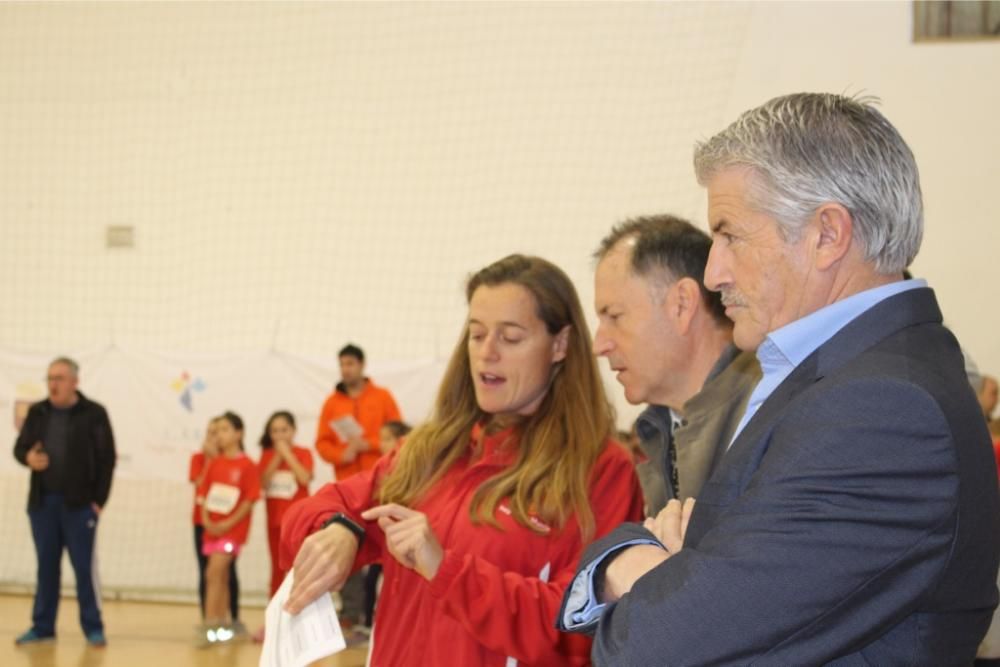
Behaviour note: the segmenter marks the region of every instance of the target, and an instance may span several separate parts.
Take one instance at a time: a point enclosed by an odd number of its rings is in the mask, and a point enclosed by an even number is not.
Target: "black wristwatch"
[[[348,516],[340,512],[336,513],[323,523],[320,529],[324,529],[332,524],[339,524],[345,527],[353,533],[357,539],[359,548],[363,543],[366,535],[364,528]]]

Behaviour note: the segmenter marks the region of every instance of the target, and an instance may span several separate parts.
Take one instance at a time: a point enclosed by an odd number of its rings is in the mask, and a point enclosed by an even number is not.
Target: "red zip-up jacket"
[[[532,665],[551,667],[589,664],[590,638],[559,633],[554,624],[564,590],[572,578],[584,544],[574,517],[561,530],[534,520],[543,533],[516,524],[505,501],[498,505],[496,516],[501,528],[471,523],[469,508],[474,492],[483,482],[514,462],[514,448],[501,446],[513,433],[509,430],[483,438],[483,455],[472,464],[468,456],[454,465],[414,509],[424,512],[445,553],[438,571],[432,582],[400,564],[385,548],[384,537],[376,522],[365,522],[359,514],[378,503],[375,489],[395,459],[392,455],[382,458],[373,469],[327,486],[289,509],[282,524],[281,567],[290,568],[302,541],[336,512],[343,512],[365,528],[367,535],[355,561],[355,568],[381,560],[385,578],[377,610],[371,665],[375,667],[491,666]],[[624,449],[608,440],[592,470],[589,494],[596,521],[595,540],[622,522],[642,519],[642,496],[632,462]]]

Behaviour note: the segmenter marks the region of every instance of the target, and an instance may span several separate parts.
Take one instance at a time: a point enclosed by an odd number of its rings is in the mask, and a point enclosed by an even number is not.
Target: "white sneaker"
[[[233,641],[237,636],[232,626],[216,624],[209,624],[202,627],[199,633],[198,640],[198,646],[203,648],[226,643]]]

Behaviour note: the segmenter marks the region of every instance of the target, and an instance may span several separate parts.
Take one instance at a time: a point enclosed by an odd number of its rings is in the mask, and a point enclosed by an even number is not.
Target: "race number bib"
[[[240,489],[239,487],[213,482],[205,499],[204,506],[209,511],[220,514],[229,514],[236,506],[240,497]]]
[[[265,491],[266,497],[287,500],[293,498],[297,491],[298,486],[293,473],[287,470],[279,470],[274,472]]]

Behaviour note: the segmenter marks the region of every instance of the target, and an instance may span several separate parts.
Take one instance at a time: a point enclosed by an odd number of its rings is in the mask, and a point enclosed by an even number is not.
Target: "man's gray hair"
[[[827,94],[801,93],[776,98],[741,115],[732,125],[695,148],[694,165],[698,182],[704,187],[717,172],[732,167],[749,167],[755,176],[750,195],[752,206],[777,221],[785,239],[793,242],[814,212],[823,204],[832,202],[842,204],[852,215],[854,234],[868,262],[873,262],[875,270],[883,274],[899,273],[912,262],[922,242],[923,210],[918,171],[913,154],[896,129],[873,105],[878,99]]]
[[[77,362],[70,358],[65,356],[60,356],[53,360],[49,365],[50,366],[57,364],[62,364],[68,367],[72,376],[77,378],[79,375],[79,366]]]

